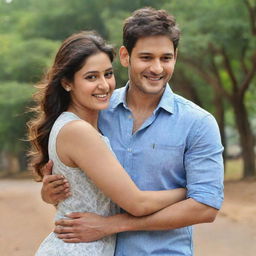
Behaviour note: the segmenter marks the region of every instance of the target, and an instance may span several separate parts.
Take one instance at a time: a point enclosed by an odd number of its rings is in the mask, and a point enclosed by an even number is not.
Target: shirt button
[[[127,152],[132,152],[132,149],[130,148],[126,149],[129,151]]]
[[[132,115],[128,115],[128,118],[131,119],[132,119]]]

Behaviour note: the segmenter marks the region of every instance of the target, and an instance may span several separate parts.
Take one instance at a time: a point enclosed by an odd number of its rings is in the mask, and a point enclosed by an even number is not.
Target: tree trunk
[[[242,155],[244,167],[243,172],[243,178],[252,177],[256,175],[254,145],[254,137],[249,123],[247,111],[242,97],[235,96],[232,101],[232,104],[234,108],[235,119],[240,137],[240,142],[242,150]]]
[[[6,152],[2,151],[0,153],[0,171],[5,171],[6,170],[8,165],[5,153]]]
[[[225,167],[226,153],[226,142],[225,125],[225,113],[223,101],[222,96],[220,92],[216,90],[214,90],[214,98],[213,100],[215,108],[215,115],[220,131],[221,138],[224,149],[223,155],[224,165]]]
[[[187,99],[190,100],[199,106],[202,107],[202,103],[198,95],[197,91],[193,85],[190,78],[189,80],[184,73],[180,69],[179,71],[179,75],[174,76],[172,82],[173,80],[172,88],[174,92],[177,92],[183,96]]]

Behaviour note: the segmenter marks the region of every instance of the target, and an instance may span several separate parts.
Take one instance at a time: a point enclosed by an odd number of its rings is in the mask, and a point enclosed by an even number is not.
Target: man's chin
[[[149,85],[144,87],[143,90],[144,88],[144,93],[146,94],[153,95],[157,95],[162,94],[166,87],[166,84],[162,85],[164,84],[160,85]]]

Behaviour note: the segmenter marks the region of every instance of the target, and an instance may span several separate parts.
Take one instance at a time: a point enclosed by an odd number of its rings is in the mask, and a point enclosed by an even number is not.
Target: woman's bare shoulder
[[[99,137],[99,135],[96,129],[89,123],[83,120],[74,120],[63,126],[59,134],[59,138],[65,138],[65,140],[69,140],[70,141],[78,139],[81,140],[87,139],[91,138],[91,139]]]

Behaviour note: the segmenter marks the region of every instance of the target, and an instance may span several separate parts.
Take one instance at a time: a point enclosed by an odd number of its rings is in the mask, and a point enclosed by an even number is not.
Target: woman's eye
[[[93,80],[96,79],[96,75],[89,75],[88,77],[87,75],[85,79],[89,80]]]
[[[113,71],[110,71],[106,73],[105,76],[107,78],[111,78],[113,74]]]

